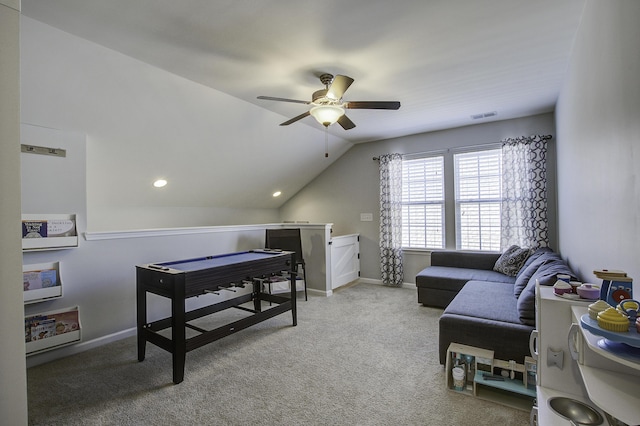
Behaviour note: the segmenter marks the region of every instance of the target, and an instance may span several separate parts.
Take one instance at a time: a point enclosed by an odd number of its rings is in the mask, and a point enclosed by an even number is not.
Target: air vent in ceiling
[[[493,112],[489,112],[473,115],[470,117],[474,120],[475,120],[492,117],[497,115],[497,111],[491,111]]]

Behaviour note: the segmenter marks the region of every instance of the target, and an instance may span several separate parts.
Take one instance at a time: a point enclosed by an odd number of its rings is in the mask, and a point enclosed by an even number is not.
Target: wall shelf
[[[63,346],[75,343],[81,341],[81,330],[79,308],[75,307],[52,311],[30,315],[25,317],[25,337],[26,355],[28,356],[54,349]]]
[[[32,251],[55,250],[77,247],[78,243],[75,214],[22,214],[22,247],[23,251]]]
[[[39,264],[23,265],[23,299],[25,304],[37,303],[43,301],[62,297],[62,281],[60,273],[60,266],[59,262],[53,262],[51,263],[43,263]]]

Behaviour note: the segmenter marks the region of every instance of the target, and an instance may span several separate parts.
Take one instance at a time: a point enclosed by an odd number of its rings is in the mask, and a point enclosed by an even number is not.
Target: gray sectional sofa
[[[431,253],[431,266],[417,274],[418,301],[424,305],[445,308],[439,322],[439,362],[445,364],[446,352],[451,342],[492,350],[496,358],[523,363],[524,357],[529,355],[529,336],[535,325],[535,284],[537,279],[541,285],[554,285],[557,274],[568,274],[576,281],[576,276],[560,256],[547,248],[541,248],[527,253],[526,261],[517,268],[511,276],[494,270],[497,261],[505,259],[498,253],[444,250]]]

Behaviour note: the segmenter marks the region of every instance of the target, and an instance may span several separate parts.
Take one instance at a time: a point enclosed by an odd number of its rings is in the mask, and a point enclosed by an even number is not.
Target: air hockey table
[[[262,283],[274,276],[287,276],[291,283],[295,283],[296,277],[295,267],[296,261],[294,252],[271,250],[252,250],[240,252],[175,261],[136,265],[137,344],[138,360],[143,361],[145,357],[146,341],[172,353],[173,381],[176,385],[184,380],[186,353],[280,314],[292,311],[293,326],[297,326],[296,299],[296,286],[291,284],[289,296],[264,293]],[[206,330],[189,323],[194,320],[230,308],[235,308],[250,312],[249,316],[211,330]],[[244,292],[240,295],[189,311],[185,310],[185,299],[211,293],[234,292],[249,285],[252,292]],[[171,316],[157,321],[147,322],[147,292],[171,299]],[[272,306],[263,310],[261,301],[268,301]],[[196,332],[194,336],[187,338],[186,328]],[[162,330],[171,329],[170,337],[160,334]],[[253,301],[253,308],[240,305]]]

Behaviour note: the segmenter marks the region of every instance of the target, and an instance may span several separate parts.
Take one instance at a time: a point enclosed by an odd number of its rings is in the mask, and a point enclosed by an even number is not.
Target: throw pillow
[[[561,260],[561,258],[550,250],[538,250],[528,258],[517,275],[514,285],[514,295],[517,299],[532,277],[543,264],[547,261],[555,259]]]
[[[531,251],[529,248],[521,248],[516,245],[512,245],[499,257],[494,266],[494,271],[500,272],[506,275],[514,277],[516,276],[529,256]]]
[[[547,247],[541,247],[539,248],[531,248],[531,253],[522,267],[516,278],[518,278],[528,267],[531,264],[538,259],[543,255],[553,254],[553,250]]]
[[[545,285],[549,286],[554,284],[557,279],[557,274],[566,274],[571,276],[573,281],[577,279],[575,275],[564,261],[558,256],[549,256],[537,269],[530,279],[518,298],[517,303],[517,308],[520,321],[524,324],[531,325],[535,325],[535,289],[536,281],[541,285]]]
[[[571,270],[564,260],[560,258],[556,259],[552,258],[539,267],[530,279],[530,281],[538,281],[540,285],[547,286],[551,286],[555,284],[557,280],[557,275],[560,274],[570,275],[572,280],[578,280],[575,273]]]

